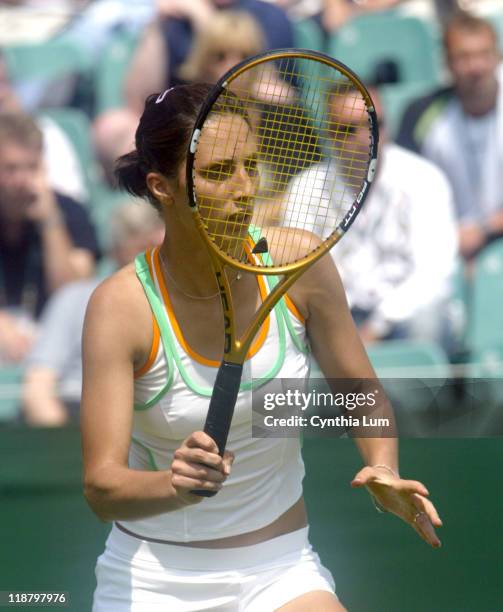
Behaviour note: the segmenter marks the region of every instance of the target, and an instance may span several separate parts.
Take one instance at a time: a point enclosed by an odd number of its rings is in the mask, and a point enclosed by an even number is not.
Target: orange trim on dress
[[[190,347],[186,341],[177,322],[162,271],[160,263],[159,252],[158,248],[152,258],[159,284],[164,305],[176,337],[178,341],[184,350],[191,358],[205,366],[214,367],[219,367],[221,362],[209,359],[199,354]],[[258,336],[256,336],[246,358],[247,360],[253,357],[260,349],[264,343],[269,331],[270,323],[270,318],[269,314],[260,329]],[[264,300],[267,294],[264,279],[259,276],[257,280],[262,301]]]
[[[160,340],[160,332],[158,324],[152,312],[153,334],[153,338],[149,356],[145,364],[138,369],[134,371],[134,379],[138,379],[149,371],[153,364],[156,358],[159,346]]]
[[[284,299],[285,297],[285,302],[288,309],[304,326],[305,324],[305,318],[302,316],[294,303],[288,295],[289,294],[285,294]]]

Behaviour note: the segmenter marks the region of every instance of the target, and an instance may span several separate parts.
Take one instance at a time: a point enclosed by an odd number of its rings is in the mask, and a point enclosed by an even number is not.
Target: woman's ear
[[[156,172],[149,172],[146,177],[146,182],[149,190],[156,199],[164,206],[170,206],[174,201],[172,187],[168,179],[162,175]]]

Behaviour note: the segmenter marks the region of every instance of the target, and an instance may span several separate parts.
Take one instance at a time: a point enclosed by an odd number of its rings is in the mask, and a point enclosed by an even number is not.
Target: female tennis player
[[[228,450],[221,458],[215,441],[202,431],[210,396],[223,349],[222,305],[207,250],[195,226],[185,190],[185,158],[193,124],[210,87],[188,84],[148,98],[136,135],[136,150],[120,158],[117,173],[121,186],[148,200],[161,212],[167,232],[161,248],[146,253],[102,283],[91,298],[85,322],[82,415],[85,495],[92,509],[103,520],[114,522],[103,554],[98,558],[93,612],[149,612],[153,610],[340,611],[345,609],[336,597],[333,579],[309,544],[307,518],[302,495],[303,463],[297,438],[251,438],[251,393],[246,381],[271,377],[296,379],[307,376],[309,357],[302,348],[307,342],[327,378],[374,378],[374,374],[351,319],[339,277],[330,257],[323,257],[289,289],[288,307],[274,307],[250,349],[228,439]],[[224,110],[240,130],[226,153],[201,142],[196,171],[205,197],[217,203],[220,215],[213,217],[214,231],[233,241],[246,240],[241,221],[251,218],[258,183],[257,146],[245,109],[235,102]],[[352,480],[353,487],[367,487],[379,506],[406,521],[433,547],[441,545],[433,529],[442,524],[423,484],[403,479],[398,475],[397,443],[391,438],[363,438],[356,441],[366,466]],[[270,289],[264,277],[227,270],[240,333]],[[194,489],[219,493],[208,498],[193,494]],[[303,240],[305,234],[292,232],[291,241]],[[274,243],[268,253],[274,259]]]

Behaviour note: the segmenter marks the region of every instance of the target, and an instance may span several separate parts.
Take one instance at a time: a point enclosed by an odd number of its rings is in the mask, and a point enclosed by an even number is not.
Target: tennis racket
[[[375,173],[378,137],[377,119],[372,100],[364,85],[350,69],[328,56],[311,50],[283,49],[269,52],[250,58],[237,65],[223,76],[208,95],[195,123],[188,153],[186,171],[188,197],[195,222],[211,257],[223,308],[225,335],[223,360],[217,374],[204,430],[218,445],[219,453],[223,455],[240,385],[243,364],[252,341],[270,311],[297,279],[336,244],[353,223],[364,202]],[[280,279],[255,313],[242,336],[237,338],[232,298],[226,267],[259,275],[274,275]],[[315,176],[299,191],[289,187],[307,169]],[[328,93],[335,98],[340,111],[328,113],[326,103]],[[231,213],[223,203],[236,200]],[[211,497],[215,492],[195,491],[199,495]],[[331,167],[331,181],[326,180],[327,164]],[[356,128],[360,138],[354,139]]]

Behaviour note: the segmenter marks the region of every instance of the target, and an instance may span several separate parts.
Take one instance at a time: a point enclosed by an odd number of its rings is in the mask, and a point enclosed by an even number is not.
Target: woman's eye
[[[206,168],[201,171],[202,176],[207,179],[213,181],[217,181],[221,182],[226,180],[234,174],[235,170],[235,164],[231,162],[225,163],[212,165]]]

